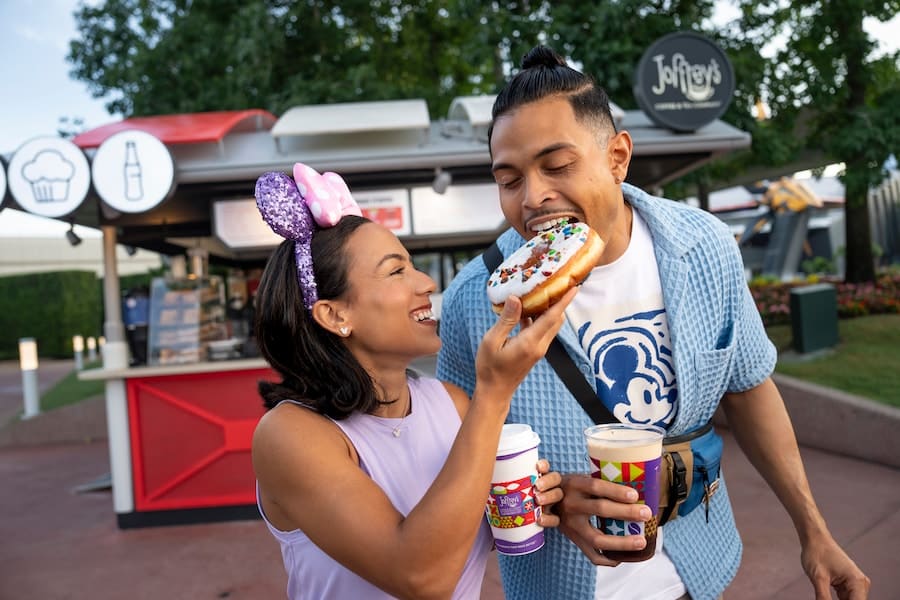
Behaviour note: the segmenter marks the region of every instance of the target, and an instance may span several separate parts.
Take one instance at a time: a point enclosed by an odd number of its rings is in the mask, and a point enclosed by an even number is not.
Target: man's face
[[[625,177],[631,153],[631,141],[627,133],[599,132],[585,123],[578,122],[567,99],[560,97],[552,97],[521,106],[495,120],[491,140],[492,170],[498,186],[502,211],[510,224],[527,240],[562,217],[585,222],[607,242],[607,250],[601,263],[618,256],[618,246],[624,252],[630,233],[630,222],[619,184]]]

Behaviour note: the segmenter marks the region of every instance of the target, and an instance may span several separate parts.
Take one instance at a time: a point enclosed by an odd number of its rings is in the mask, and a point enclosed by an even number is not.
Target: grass
[[[831,351],[821,356],[806,360],[779,360],[775,371],[812,383],[841,390],[900,408],[900,314],[886,314],[838,320],[839,344]],[[74,370],[41,397],[41,410],[46,411],[104,393],[104,381],[79,381]],[[790,325],[773,325],[766,330],[781,354],[791,349],[792,337]],[[99,367],[99,363],[85,366],[89,368]]]
[[[105,393],[105,382],[101,380],[82,381],[77,378],[77,371],[73,370],[42,395],[40,401],[41,411],[47,411],[67,405],[76,403],[82,400]],[[95,363],[85,363],[84,369],[100,368],[101,364],[99,361]]]
[[[820,356],[807,360],[778,360],[776,372],[820,385],[837,389],[900,408],[900,314],[884,314],[870,316],[839,320],[838,325],[839,344],[830,351]],[[790,325],[778,325],[767,328],[769,335],[781,354],[791,348],[792,337]]]

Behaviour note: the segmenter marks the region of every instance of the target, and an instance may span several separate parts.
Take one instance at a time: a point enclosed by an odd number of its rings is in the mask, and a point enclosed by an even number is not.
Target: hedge
[[[0,360],[18,359],[18,339],[27,337],[36,338],[40,357],[58,358],[71,357],[73,353],[72,337],[77,334],[97,337],[102,334],[103,320],[102,295],[102,282],[93,271],[61,271],[25,274],[0,277]]]

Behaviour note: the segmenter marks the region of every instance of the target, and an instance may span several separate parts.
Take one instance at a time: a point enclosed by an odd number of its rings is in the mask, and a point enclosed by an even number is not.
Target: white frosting
[[[549,279],[581,249],[587,241],[589,228],[583,222],[559,226],[541,233],[530,240],[518,249],[498,266],[491,275],[487,284],[487,294],[492,304],[502,304],[509,295],[522,297]]]

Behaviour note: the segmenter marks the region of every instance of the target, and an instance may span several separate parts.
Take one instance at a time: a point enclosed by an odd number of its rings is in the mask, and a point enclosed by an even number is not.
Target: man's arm
[[[802,462],[793,428],[782,398],[771,378],[767,378],[763,383],[746,391],[726,394],[721,403],[727,417],[729,426],[745,455],[770,486],[790,516],[800,539],[802,564],[815,589],[817,600],[827,600],[831,598],[829,587],[834,587],[841,599],[860,600],[868,597],[870,580],[836,543],[814,501]]]

